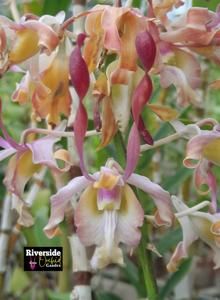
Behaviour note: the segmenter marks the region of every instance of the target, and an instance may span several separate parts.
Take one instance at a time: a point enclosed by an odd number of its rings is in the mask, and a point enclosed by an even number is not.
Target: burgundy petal
[[[128,137],[127,156],[127,161],[126,166],[123,178],[125,182],[130,176],[133,172],[137,164],[139,158],[140,150],[140,139],[138,130],[136,124],[134,123],[130,131],[129,138]]]
[[[144,67],[147,72],[152,68],[155,59],[156,53],[156,46],[154,41],[151,35],[148,31],[144,31],[146,32],[142,32],[137,35],[135,43],[136,45],[136,50],[139,57]]]
[[[153,145],[153,139],[151,135],[147,129],[146,130],[144,122],[142,118],[142,117],[139,118],[138,129],[145,142],[150,145]]]
[[[81,102],[83,98],[84,98],[88,90],[90,81],[89,78],[89,74],[87,66],[81,54],[81,51],[79,46],[77,45],[72,52],[70,58],[70,75],[72,84],[76,91],[80,99]],[[81,43],[81,41],[78,42]]]

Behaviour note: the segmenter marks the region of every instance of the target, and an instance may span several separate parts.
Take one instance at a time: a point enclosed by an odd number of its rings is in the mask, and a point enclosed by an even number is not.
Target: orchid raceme
[[[72,180],[64,187],[59,190],[57,194],[51,197],[51,215],[48,223],[44,230],[48,237],[53,237],[56,233],[57,227],[64,218],[65,211],[75,193],[82,193],[76,206],[75,217],[75,224],[77,228],[77,233],[80,239],[85,246],[97,245],[91,262],[92,268],[102,268],[110,263],[114,263],[123,264],[123,260],[122,251],[119,247],[119,243],[124,243],[131,249],[135,248],[138,244],[140,240],[140,231],[137,229],[143,225],[144,212],[140,204],[131,188],[128,184],[134,185],[147,193],[152,197],[157,208],[155,216],[155,222],[158,226],[165,225],[170,226],[173,218],[169,193],[164,190],[158,185],[152,182],[146,177],[134,174],[125,180],[120,166],[114,160],[109,159],[104,167],[98,172],[91,176],[90,180],[84,177],[77,177]]]
[[[157,288],[156,277],[153,272],[154,264],[167,263],[168,252],[175,250],[167,266],[168,271],[175,272],[184,258],[190,257],[191,244],[200,239],[199,247],[204,247],[202,241],[209,246],[216,268],[220,268],[220,223],[218,186],[220,159],[219,90],[220,40],[220,5],[212,11],[215,1],[205,1],[204,7],[193,7],[196,1],[166,0],[115,1],[114,5],[88,1],[74,1],[72,14],[62,11],[53,16],[45,13],[50,13],[49,0],[35,1],[19,1],[9,0],[7,4],[14,21],[0,15],[0,92],[4,101],[4,113],[0,102],[0,161],[5,161],[6,165],[0,168],[0,175],[3,185],[0,189],[8,194],[0,212],[0,290],[12,285],[17,274],[7,267],[7,254],[11,265],[21,265],[10,254],[18,238],[23,235],[26,244],[37,245],[45,240],[45,246],[58,245],[64,248],[64,257],[71,248],[72,266],[74,277],[74,287],[69,299],[91,300],[93,292],[97,299],[105,298],[105,293],[99,293],[98,288],[92,291],[90,284],[93,271],[115,264],[114,269],[125,268],[119,279],[135,287],[139,298],[152,300],[169,298],[169,294],[185,271],[185,266],[168,280],[165,273],[161,272],[162,289]],[[55,287],[57,295],[45,284],[50,298],[63,297],[59,292],[67,291],[67,277],[70,269],[65,258],[62,278]],[[10,292],[13,299],[24,292],[26,298],[41,298],[37,290],[31,291],[33,276],[29,276],[27,286],[15,292],[7,290],[0,294],[5,300]],[[54,1],[53,12],[64,9],[70,1]],[[189,208],[188,198],[196,199],[195,205]],[[44,226],[44,238],[39,233],[38,226]],[[158,262],[150,252],[158,253],[161,258]],[[10,219],[10,208],[17,211]],[[36,10],[41,11],[43,16],[36,16]],[[169,194],[179,194],[180,199]],[[196,259],[194,265],[196,271],[198,263]],[[203,266],[204,261],[200,259],[199,264]],[[9,278],[9,284],[3,281]],[[129,298],[120,295],[120,299]]]
[[[183,234],[183,240],[177,246],[173,255],[170,260],[167,267],[170,272],[174,272],[178,267],[182,259],[188,257],[189,248],[194,241],[199,238],[211,247],[214,253],[214,257],[213,260],[215,264],[215,268],[220,268],[220,252],[219,235],[220,217],[220,213],[213,214],[197,211],[192,211],[178,198],[172,195],[172,202],[175,208],[179,214],[178,220],[182,228]]]

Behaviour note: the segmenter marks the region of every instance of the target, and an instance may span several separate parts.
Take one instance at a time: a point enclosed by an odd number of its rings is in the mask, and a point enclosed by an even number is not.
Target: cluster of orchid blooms
[[[12,100],[22,105],[31,102],[34,121],[45,120],[46,129],[36,128],[27,129],[22,135],[20,143],[13,140],[8,133],[1,117],[0,160],[10,157],[4,181],[8,191],[15,195],[21,223],[30,226],[33,222],[24,199],[24,189],[28,181],[45,166],[49,169],[60,173],[68,171],[72,163],[69,151],[55,146],[62,136],[72,136],[74,140],[79,158],[82,175],[74,178],[51,197],[51,213],[49,221],[44,230],[48,237],[53,237],[65,216],[65,212],[73,197],[80,194],[75,210],[74,221],[79,239],[86,246],[97,245],[91,260],[91,266],[95,269],[104,267],[110,263],[123,264],[122,242],[131,250],[137,248],[141,237],[140,228],[144,222],[150,220],[156,226],[171,226],[176,217],[183,229],[183,240],[178,245],[168,265],[168,270],[175,272],[182,258],[188,257],[189,246],[199,237],[213,249],[215,266],[220,268],[220,216],[217,212],[217,186],[215,177],[212,172],[212,166],[220,164],[220,127],[216,120],[205,120],[192,125],[185,125],[174,119],[178,117],[175,111],[167,106],[149,102],[153,88],[151,76],[159,76],[161,88],[167,88],[172,85],[176,87],[178,105],[185,106],[192,104],[200,107],[202,103],[200,90],[201,80],[201,68],[198,56],[204,56],[216,63],[220,63],[220,5],[214,13],[205,8],[191,8],[179,18],[170,20],[167,15],[173,7],[181,5],[181,1],[173,0],[149,0],[147,17],[135,8],[99,5],[79,15],[66,20],[63,12],[54,17],[47,15],[40,17],[30,14],[23,16],[18,24],[5,17],[0,15],[0,70],[2,75],[8,71],[24,73],[23,77],[12,96]],[[145,106],[163,121],[170,121],[179,135],[188,139],[184,163],[185,167],[195,169],[195,185],[197,189],[206,184],[211,195],[211,201],[205,201],[189,209],[182,201],[146,177],[133,173],[139,158],[142,141],[150,145],[154,143],[141,115]],[[89,174],[84,161],[83,149],[84,139],[87,134],[88,120],[85,97],[93,111],[94,127],[101,137],[99,148],[107,147],[118,130],[123,134],[130,129],[127,145],[127,164],[123,170],[116,161],[110,158],[98,173]],[[152,198],[157,209],[154,216],[145,217],[145,213],[130,185],[142,190]],[[85,31],[77,35],[68,30],[69,25],[81,17],[85,17]],[[212,130],[203,130],[202,126],[207,122],[212,124]],[[215,89],[220,87],[220,79],[211,84]],[[73,132],[66,132],[68,118],[68,127],[73,126]],[[198,211],[208,205],[210,212]],[[64,161],[64,167],[60,168],[57,160]],[[34,139],[27,139],[31,133],[35,133]],[[46,137],[38,137],[37,133],[46,134]]]

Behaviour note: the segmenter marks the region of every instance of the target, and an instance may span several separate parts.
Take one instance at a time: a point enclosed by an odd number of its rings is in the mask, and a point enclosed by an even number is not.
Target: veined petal
[[[64,218],[65,209],[72,198],[75,194],[80,193],[90,184],[90,181],[85,178],[86,177],[81,176],[73,179],[65,186],[59,190],[56,194],[51,197],[51,211],[50,218],[48,224],[44,227],[44,231],[49,238],[51,238],[55,235],[57,227],[63,220]]]
[[[126,184],[122,189],[121,201],[121,205],[120,209],[118,213],[118,219],[116,231],[115,236],[117,242],[121,242],[133,248],[138,245],[141,237],[141,234],[138,228],[143,225],[144,217],[144,211],[131,188]]]
[[[164,225],[170,226],[172,223],[174,216],[171,206],[171,201],[170,194],[161,187],[158,184],[154,183],[147,178],[143,176],[136,174],[132,174],[127,180],[128,183],[137,187],[141,189],[150,195],[153,199],[156,205],[158,210],[155,216],[155,220],[157,225],[159,226]]]

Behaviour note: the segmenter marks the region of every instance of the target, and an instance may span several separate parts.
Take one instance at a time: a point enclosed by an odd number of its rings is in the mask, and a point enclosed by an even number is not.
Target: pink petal
[[[142,32],[137,35],[135,43],[136,45],[136,50],[139,57],[147,73],[150,69],[151,69],[154,63],[155,58],[156,54],[156,46],[154,41],[151,35],[148,31],[144,31],[146,32]]]
[[[165,225],[170,226],[172,223],[174,216],[172,210],[171,203],[170,194],[161,187],[158,184],[154,183],[147,178],[143,176],[136,174],[132,174],[127,180],[128,183],[137,187],[149,194],[153,199],[157,207],[158,211],[155,216],[157,225]]]
[[[55,234],[58,224],[62,222],[64,218],[65,210],[65,209],[71,200],[74,195],[78,193],[81,193],[83,189],[84,189],[91,183],[85,177],[81,176],[77,177],[72,180],[65,186],[59,190],[56,194],[51,197],[51,211],[50,218],[48,224],[44,227],[44,231],[49,238],[52,238]]]
[[[80,101],[74,124],[75,141],[77,150],[79,155],[80,162],[80,166],[84,176],[91,179],[87,171],[84,163],[83,152],[83,146],[84,138],[86,133],[88,120],[86,110],[83,104],[83,100],[88,90],[90,81],[89,78],[89,72],[86,63],[82,57],[79,45],[77,45],[73,51],[70,57],[70,73],[72,84],[75,89]],[[80,37],[78,41],[80,45],[82,43],[81,38]]]
[[[130,131],[129,138],[128,137],[127,153],[126,166],[123,178],[125,182],[133,172],[138,162],[140,151],[140,140],[139,133],[137,127],[134,123]]]
[[[203,152],[205,147],[215,140],[220,137],[220,133],[217,131],[201,131],[201,134],[199,134],[190,139],[188,143],[187,142],[186,156],[183,162],[184,165],[188,168],[194,168],[198,166],[203,156]],[[217,163],[215,162],[213,161],[213,163]]]
[[[26,144],[27,147],[31,150],[32,154],[32,159],[34,164],[42,164],[47,166],[57,171],[66,171],[70,168],[67,164],[63,169],[59,168],[59,167],[54,156],[54,145],[58,140],[59,142],[60,138],[56,138],[52,136],[46,136],[46,137],[36,140],[31,143]]]

